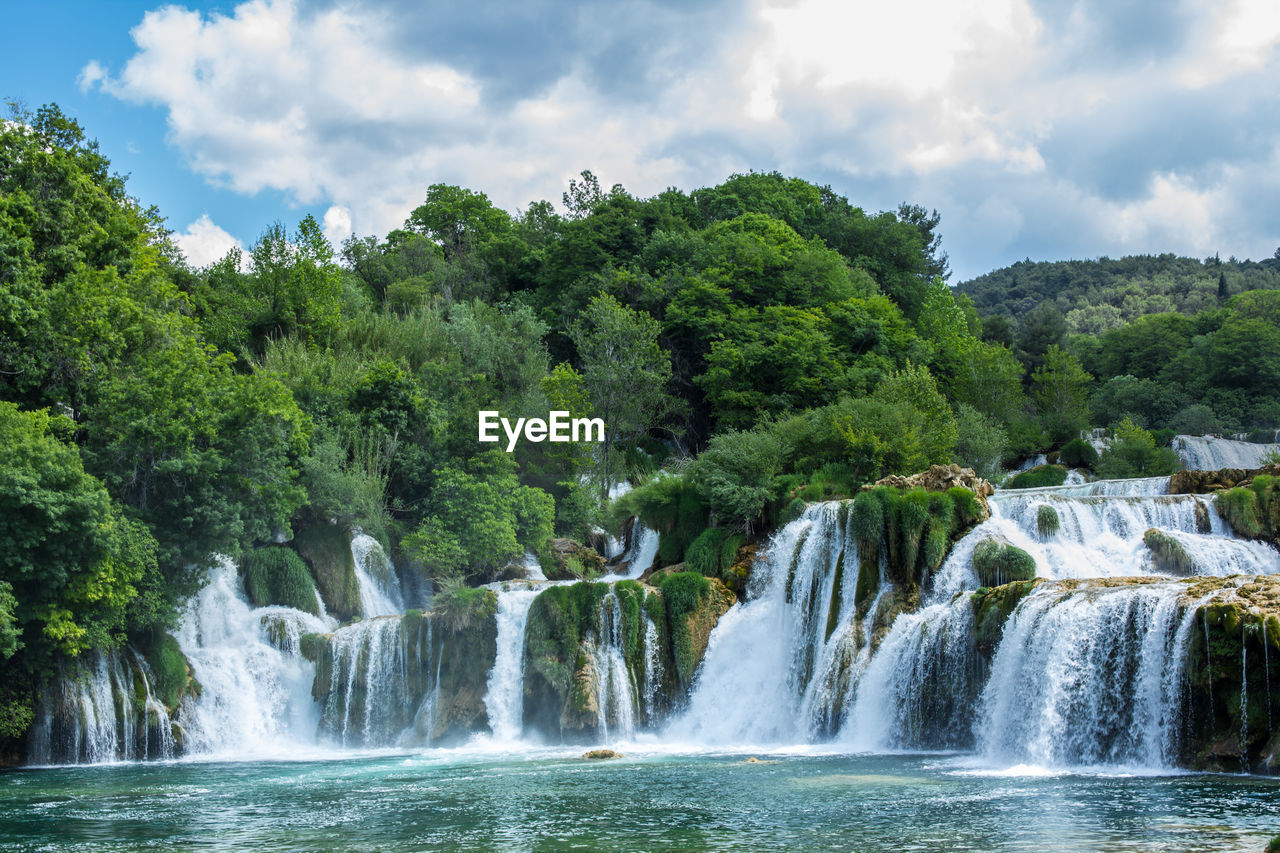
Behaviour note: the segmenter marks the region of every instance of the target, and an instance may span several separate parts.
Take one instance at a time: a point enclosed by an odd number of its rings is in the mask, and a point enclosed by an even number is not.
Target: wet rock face
[[[1257,475],[1280,476],[1280,465],[1274,464],[1255,469],[1223,469],[1212,471],[1186,470],[1177,472],[1170,477],[1169,494],[1205,494],[1250,485]]]

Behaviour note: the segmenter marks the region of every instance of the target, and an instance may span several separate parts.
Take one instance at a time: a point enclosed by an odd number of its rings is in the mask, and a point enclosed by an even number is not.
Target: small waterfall
[[[491,731],[495,740],[504,743],[518,741],[522,733],[524,664],[526,631],[530,607],[540,591],[540,587],[512,588],[503,589],[499,585],[498,594],[496,653],[493,667],[488,676],[485,704]]]
[[[96,651],[64,667],[60,677],[48,685],[42,696],[30,736],[28,759],[33,764],[76,763],[96,763],[153,758],[171,758],[175,753],[173,724],[165,707],[155,697],[152,691],[153,675],[145,660],[133,650]]]
[[[1174,763],[1184,678],[1183,665],[1196,609],[1180,604],[1186,585],[1170,582],[1109,587],[1101,586],[1048,585],[1038,588],[1019,604],[1006,624],[973,725],[979,751],[987,760],[1009,764],[1028,764],[1048,767],[1106,765],[1166,767]]]
[[[415,717],[416,706],[410,685],[410,648],[402,619],[398,617],[375,617],[344,627],[333,633],[329,642],[330,681],[320,720],[320,732],[343,746],[393,746]]]
[[[658,702],[662,676],[662,668],[657,627],[648,614],[642,611],[644,626],[644,668],[643,709],[645,721],[651,723],[657,719]]]
[[[184,699],[180,714],[186,735],[185,746],[190,753],[254,755],[280,754],[291,746],[314,743],[317,718],[311,695],[313,665],[298,655],[298,640],[302,633],[322,633],[331,630],[336,622],[284,607],[253,608],[246,599],[234,563],[223,557],[212,571],[208,585],[190,600],[175,636],[202,689],[199,696]]]
[[[1172,445],[1186,468],[1193,470],[1215,470],[1227,468],[1252,469],[1262,467],[1266,455],[1280,451],[1280,443],[1268,444],[1259,444],[1213,436],[1201,436],[1179,435],[1174,438]],[[1276,437],[1280,441],[1280,431]]]
[[[586,641],[593,676],[597,710],[598,731],[602,740],[628,739],[634,735],[637,706],[637,689],[626,662],[621,608],[616,594],[611,591],[601,601],[598,609],[595,635]]]
[[[948,603],[932,605],[918,612],[898,617],[862,676],[850,690],[856,695],[840,733],[840,741],[858,751],[904,748],[921,749],[954,749],[971,747],[970,721],[981,687],[981,673],[974,640],[973,607],[963,593]]]
[[[630,546],[623,557],[626,564],[626,572],[621,574],[610,574],[602,579],[606,582],[628,579],[637,579],[648,569],[653,566],[660,543],[660,533],[645,526],[638,518],[633,521]]]
[[[393,564],[376,539],[362,532],[356,532],[351,541],[351,549],[354,560],[357,583],[361,601],[361,613],[366,618],[401,614],[405,609],[398,579]]]

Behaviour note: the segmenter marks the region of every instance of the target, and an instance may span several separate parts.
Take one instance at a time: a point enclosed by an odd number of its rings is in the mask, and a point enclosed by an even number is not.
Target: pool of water
[[[14,770],[0,773],[0,849],[115,851],[144,849],[367,850],[975,850],[1261,850],[1280,829],[1280,779],[1211,775],[1150,775],[1055,773],[1029,768],[993,770],[973,766],[967,757],[938,755],[826,755],[805,751],[777,754],[684,754],[643,750],[612,761],[583,761],[576,751],[546,750],[517,753],[438,750],[291,761],[146,763]]]

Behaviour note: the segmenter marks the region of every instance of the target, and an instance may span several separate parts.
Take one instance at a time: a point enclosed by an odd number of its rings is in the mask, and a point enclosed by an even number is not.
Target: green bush
[[[1167,574],[1186,577],[1193,573],[1194,567],[1182,544],[1175,538],[1156,528],[1150,528],[1144,533],[1143,541],[1152,553],[1156,570],[1163,574]]]
[[[280,546],[270,546],[251,550],[245,554],[242,563],[246,591],[252,603],[257,606],[280,605],[294,608],[315,615],[319,612],[315,584],[305,564],[296,552],[289,548]]]
[[[1057,465],[1041,465],[1013,476],[1003,485],[1007,489],[1019,489],[1058,486],[1064,484],[1067,474],[1067,468]]]
[[[1098,452],[1091,444],[1080,437],[1076,437],[1064,445],[1059,452],[1058,461],[1067,467],[1091,469],[1095,466],[1099,458]]]
[[[1047,537],[1057,533],[1060,528],[1060,519],[1057,510],[1052,506],[1047,504],[1043,504],[1037,508],[1037,529],[1041,536]]]
[[[453,633],[461,632],[471,625],[473,621],[489,618],[496,614],[497,606],[497,595],[493,590],[467,587],[460,579],[450,579],[441,582],[432,599],[431,613],[439,622],[444,629]]]
[[[973,553],[973,566],[983,587],[992,587],[1016,581],[1026,581],[1035,578],[1036,568],[1034,559],[1025,551],[1014,546],[1000,543],[993,539],[987,539],[977,545]]]
[[[1177,454],[1170,448],[1158,447],[1152,433],[1140,427],[1127,417],[1115,430],[1115,439],[1101,455],[1095,469],[1100,476],[1110,479],[1165,475],[1171,474],[1178,469],[1180,463]]]

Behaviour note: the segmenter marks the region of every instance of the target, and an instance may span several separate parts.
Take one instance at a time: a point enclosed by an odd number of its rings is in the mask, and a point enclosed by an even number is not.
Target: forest
[[[199,270],[186,263],[158,211],[135,198],[82,128],[55,106],[15,112],[0,129],[0,741],[17,744],[31,725],[41,687],[69,658],[130,642],[164,671],[170,631],[218,553],[243,561],[251,597],[313,609],[315,583],[299,560],[266,560],[267,547],[333,524],[365,530],[436,591],[433,606],[456,615],[481,601],[472,592],[557,536],[582,543],[636,515],[662,534],[659,561],[721,577],[740,543],[758,538],[815,500],[852,496],[874,480],[955,461],[993,479],[1040,452],[1108,478],[1168,474],[1179,464],[1167,445],[1175,433],[1272,435],[1280,422],[1280,261],[1200,261],[1172,256],[1017,264],[952,288],[937,213],[916,204],[870,213],[828,188],[776,173],[733,174],[718,186],[639,197],[582,171],[559,200],[505,212],[478,189],[432,184],[400,229],[330,245],[315,218],[266,225],[255,245]],[[519,443],[512,454],[475,440],[478,410],[513,419],[560,410],[606,422],[602,444]],[[1112,441],[1101,453],[1079,435],[1105,429]],[[572,558],[566,571],[590,578],[591,562]],[[620,482],[636,488],[611,501]]]

